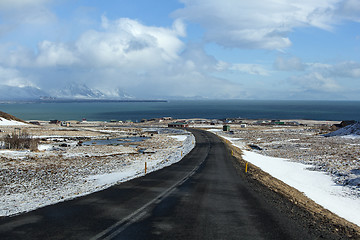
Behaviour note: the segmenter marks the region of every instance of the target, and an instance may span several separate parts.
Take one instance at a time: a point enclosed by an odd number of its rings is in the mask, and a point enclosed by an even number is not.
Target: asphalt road
[[[155,239],[333,239],[340,239],[328,232],[323,226],[309,222],[308,214],[294,206],[290,202],[246,176],[228,150],[218,137],[211,133],[196,130],[192,130],[196,138],[196,147],[180,162],[164,169],[133,180],[90,195],[43,208],[24,214],[12,217],[0,217],[0,239]]]

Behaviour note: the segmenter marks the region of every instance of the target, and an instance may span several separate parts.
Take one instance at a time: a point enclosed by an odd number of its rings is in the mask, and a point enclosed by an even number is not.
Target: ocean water
[[[63,103],[22,103],[0,104],[0,111],[6,112],[22,119],[27,120],[49,120],[53,119],[64,120],[80,120],[84,118],[91,121],[129,120],[138,121],[145,119],[164,117],[183,118],[205,118],[212,119],[235,118],[258,119],[302,119],[325,120],[360,120],[360,101],[280,101],[246,100],[210,100],[206,101],[190,100],[188,101],[148,102],[85,102]]]

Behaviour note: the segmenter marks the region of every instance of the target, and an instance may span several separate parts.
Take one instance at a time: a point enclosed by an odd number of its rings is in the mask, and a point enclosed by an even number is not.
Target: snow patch
[[[13,120],[10,120],[0,117],[0,126],[15,126],[26,125],[25,123]]]
[[[250,151],[244,149],[244,144],[240,142],[236,142],[229,138],[221,136],[230,141],[233,145],[242,149],[243,155],[243,159],[255,165],[276,178],[304,193],[308,197],[320,205],[341,217],[360,226],[360,202],[358,197],[352,195],[350,188],[338,185],[333,182],[330,175],[316,171],[309,171],[309,168],[313,166],[300,163],[292,162],[287,159],[266,156]]]
[[[182,141],[174,146],[170,145],[166,149],[162,149],[150,155],[144,154],[140,154],[134,159],[129,160],[124,152],[120,152],[124,158],[121,164],[117,163],[112,167],[112,172],[105,173],[101,173],[102,169],[100,165],[98,169],[99,174],[89,175],[78,178],[74,176],[69,175],[65,182],[57,182],[54,186],[46,185],[37,188],[33,188],[28,184],[28,190],[18,193],[8,193],[0,196],[0,216],[10,216],[16,214],[33,210],[45,206],[68,200],[93,193],[107,188],[119,183],[127,181],[137,177],[145,176],[145,162],[147,165],[147,173],[149,173],[163,168],[180,161],[185,156],[195,147],[195,136],[183,130],[174,134],[186,134],[178,137]],[[8,156],[15,157],[19,159],[26,159],[29,151],[22,151],[0,150],[1,156]],[[47,150],[53,146],[45,144],[40,146],[40,150]],[[112,155],[117,154],[112,151]],[[70,178],[74,177],[74,181]],[[36,153],[39,154],[46,154],[44,153]],[[100,153],[103,157],[105,155]]]
[[[192,150],[195,146],[195,138],[193,134],[189,135],[170,136],[175,137],[182,139],[183,143],[181,147],[174,151],[169,150],[166,154],[157,155],[152,159],[144,159],[139,161],[135,161],[131,164],[125,167],[120,171],[106,174],[94,175],[87,178],[90,180],[94,180],[98,186],[101,186],[101,188],[107,188],[117,183],[124,182],[145,175],[145,161],[147,166],[147,173],[155,171],[171,165],[179,161]]]
[[[325,137],[342,136],[350,136],[348,137],[360,136],[360,122],[356,122],[356,123],[349,125],[345,127],[339,129],[335,131],[324,135]]]
[[[178,141],[185,141],[187,137],[186,135],[176,135],[172,136],[168,136],[175,139]]]

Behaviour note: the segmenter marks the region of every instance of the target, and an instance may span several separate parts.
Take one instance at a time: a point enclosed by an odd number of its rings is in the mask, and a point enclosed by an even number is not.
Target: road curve
[[[0,217],[0,239],[154,239],[322,239],[340,239],[336,236],[315,224],[309,227],[305,213],[290,204],[288,200],[281,197],[250,179],[245,174],[238,170],[236,160],[232,157],[224,143],[214,134],[198,130],[191,130],[196,138],[196,147],[180,162],[161,170],[93,194],[39,209],[28,213],[12,217]]]

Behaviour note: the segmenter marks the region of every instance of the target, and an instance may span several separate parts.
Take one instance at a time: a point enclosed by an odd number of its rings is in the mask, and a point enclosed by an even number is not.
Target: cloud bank
[[[205,39],[230,48],[277,49],[283,49],[291,46],[291,41],[288,36],[291,31],[295,28],[312,26],[313,27],[330,30],[334,21],[333,16],[338,0],[330,0],[314,1],[308,0],[299,2],[295,1],[259,0],[247,1],[227,0],[229,1],[206,0],[181,0],[185,7],[176,11],[174,16],[199,23],[206,29]]]
[[[175,20],[171,28],[147,26],[138,21],[126,18],[110,20],[103,15],[101,23],[101,30],[89,30],[85,32],[75,41],[70,43],[54,42],[46,40],[39,43],[35,52],[21,48],[11,51],[4,51],[0,60],[1,64],[14,71],[19,68],[30,75],[38,75],[39,76],[22,81],[42,89],[51,89],[63,88],[71,82],[77,82],[110,94],[115,87],[125,89],[133,95],[146,98],[155,97],[173,96],[194,97],[199,96],[220,98],[227,97],[239,97],[242,91],[239,85],[226,80],[211,76],[211,72],[217,71],[218,61],[204,52],[200,46],[185,45],[181,39],[185,34],[185,25],[179,20]]]
[[[57,27],[67,28],[65,21],[54,10],[55,0],[2,0],[0,4],[0,33],[7,41],[0,39],[0,85],[11,87],[30,88],[47,91],[51,93],[75,84],[99,90],[109,96],[114,96],[123,89],[131,95],[141,98],[193,97],[216,98],[239,98],[269,96],[273,93],[277,96],[294,92],[310,92],[331,94],[338,93],[345,95],[349,89],[354,89],[360,77],[360,63],[355,60],[321,63],[304,62],[301,58],[290,54],[293,44],[292,33],[302,28],[318,29],[328,32],[335,32],[337,26],[346,22],[360,22],[360,0],[325,0],[317,1],[305,0],[300,2],[271,0],[240,1],[236,0],[179,0],[184,7],[171,12],[173,23],[167,26],[153,26],[136,19],[119,17],[110,19],[105,15],[99,15],[95,25],[87,25],[69,38],[53,35]],[[209,43],[230,51],[234,49],[262,52],[262,56],[276,54],[271,60],[247,60],[246,55],[233,57],[226,61],[215,54],[211,55],[205,50]],[[200,39],[193,39],[188,36],[187,24],[199,24],[204,32]],[[43,37],[42,29],[54,28],[47,37]],[[29,39],[37,44],[22,44]],[[261,86],[266,94],[257,94]],[[17,42],[12,40],[11,35],[17,37]],[[288,88],[280,87],[283,82]]]

